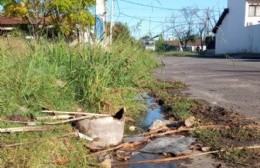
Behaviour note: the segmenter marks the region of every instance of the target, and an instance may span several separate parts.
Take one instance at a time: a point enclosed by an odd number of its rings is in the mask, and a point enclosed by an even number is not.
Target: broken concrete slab
[[[169,137],[165,137],[157,138],[149,143],[144,148],[140,149],[141,152],[150,153],[170,153],[175,155],[186,154],[193,152],[189,149],[189,146],[191,146],[191,144],[195,142],[195,138],[180,136],[171,136]]]
[[[173,162],[168,162],[166,163],[161,163],[157,164],[149,163],[133,165],[126,166],[129,168],[177,168],[178,166]],[[147,160],[158,159],[164,158],[164,156],[157,154],[141,153],[137,153],[136,155],[132,155],[134,156],[128,161],[131,162]],[[122,168],[119,166],[117,167],[116,168]]]
[[[90,145],[95,146],[105,147],[117,145],[122,141],[124,132],[125,119],[125,115],[126,111],[125,108],[123,108],[113,116],[103,117],[93,118],[77,121],[75,128],[81,133],[93,139],[93,141]]]

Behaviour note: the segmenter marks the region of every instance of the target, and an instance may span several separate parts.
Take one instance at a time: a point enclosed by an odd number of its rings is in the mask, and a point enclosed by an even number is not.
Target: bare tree
[[[195,25],[196,17],[198,10],[197,8],[191,7],[185,7],[180,10],[180,16],[176,16],[174,13],[171,19],[171,24],[172,34],[176,37],[177,37],[182,47],[183,45],[185,50],[189,41],[194,41],[195,39]]]
[[[208,8],[208,9],[200,11],[196,13],[196,17],[198,18],[198,23],[196,25],[198,33],[200,40],[201,45],[201,49],[203,49],[203,47],[205,44],[205,40],[208,35],[209,35],[215,24],[212,24],[212,22],[215,22],[215,18],[214,9],[212,9]]]

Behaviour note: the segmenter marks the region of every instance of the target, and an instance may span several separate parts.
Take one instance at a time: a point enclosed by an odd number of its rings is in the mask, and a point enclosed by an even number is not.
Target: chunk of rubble
[[[188,118],[184,121],[184,123],[186,127],[190,127],[194,126],[195,122],[195,118],[196,117],[192,116]]]
[[[157,154],[160,153],[170,153],[175,155],[188,154],[192,152],[189,148],[191,145],[191,144],[195,142],[195,138],[180,136],[171,136],[169,137],[165,137],[157,138],[149,143],[144,148],[140,149],[141,152]]]
[[[126,109],[124,108],[123,108],[113,116],[103,117],[93,118],[81,120],[76,122],[75,128],[81,133],[85,135],[89,139],[93,140],[91,143],[92,146],[103,147],[113,146],[117,145],[122,141],[124,132],[125,118]]]
[[[155,120],[149,128],[149,130],[155,130],[163,128],[167,128],[167,125],[170,124],[170,121],[164,120],[166,121],[159,120]]]

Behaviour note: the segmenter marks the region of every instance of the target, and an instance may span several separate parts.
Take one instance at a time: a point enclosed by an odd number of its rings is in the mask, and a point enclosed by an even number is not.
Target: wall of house
[[[244,42],[246,39],[245,31],[246,31],[244,27],[245,26],[245,22],[246,16],[245,18],[246,8],[246,0],[228,0],[228,4],[229,12],[224,19],[218,30],[216,34],[216,54],[220,54],[236,52],[246,52],[247,48]]]
[[[248,52],[251,53],[260,53],[260,25],[252,25],[254,26],[250,26],[246,27],[247,32],[248,36],[247,45],[248,43]]]
[[[216,34],[216,47],[215,54],[237,53],[260,53],[260,25],[248,26],[246,25],[248,20],[250,20],[248,16],[248,2],[245,0],[228,0],[228,4],[229,12],[224,19],[218,30]]]

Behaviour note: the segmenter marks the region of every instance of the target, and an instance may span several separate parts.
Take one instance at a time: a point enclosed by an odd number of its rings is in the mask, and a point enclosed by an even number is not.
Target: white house
[[[216,36],[216,47],[215,52],[216,54],[237,53],[260,53],[260,0],[228,0],[228,8],[225,9],[213,30]]]

